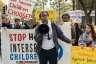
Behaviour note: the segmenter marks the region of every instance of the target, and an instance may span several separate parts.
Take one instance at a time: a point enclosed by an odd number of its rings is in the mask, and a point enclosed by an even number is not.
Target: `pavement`
[[[0,64],[2,64],[1,55],[0,56]]]

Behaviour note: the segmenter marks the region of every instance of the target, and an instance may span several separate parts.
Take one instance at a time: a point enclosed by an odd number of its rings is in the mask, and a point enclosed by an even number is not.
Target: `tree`
[[[69,11],[72,10],[72,3],[65,3],[64,0],[53,0],[55,1],[51,2],[51,7],[57,11],[58,13],[57,12],[59,21],[61,21],[61,17],[64,13]]]
[[[2,0],[0,0],[0,10],[1,12],[4,4]]]
[[[90,16],[93,9],[94,8],[95,0],[78,0],[81,5],[83,10],[85,14],[85,22],[83,23],[92,23],[91,16]]]
[[[95,1],[94,7],[95,11],[95,26],[96,24],[96,0]]]
[[[54,0],[53,4],[54,3],[53,5],[52,3],[52,7],[57,10],[60,8],[61,13],[64,13],[68,11],[72,10],[72,3],[66,3],[62,0],[59,2],[57,1],[56,3],[56,0]],[[60,4],[60,5],[59,6],[59,4]]]
[[[72,4],[62,4],[61,7],[61,13],[64,13],[72,10]]]

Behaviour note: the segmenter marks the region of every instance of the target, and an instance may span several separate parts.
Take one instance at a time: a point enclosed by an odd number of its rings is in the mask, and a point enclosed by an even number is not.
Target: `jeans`
[[[41,50],[39,54],[39,64],[48,64],[49,61],[49,64],[57,64],[58,51],[57,51],[55,47],[49,50],[47,50],[41,49]]]

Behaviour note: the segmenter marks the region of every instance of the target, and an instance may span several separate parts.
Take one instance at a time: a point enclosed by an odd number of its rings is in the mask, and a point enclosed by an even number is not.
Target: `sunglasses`
[[[45,15],[41,15],[41,17],[49,16],[47,14]]]

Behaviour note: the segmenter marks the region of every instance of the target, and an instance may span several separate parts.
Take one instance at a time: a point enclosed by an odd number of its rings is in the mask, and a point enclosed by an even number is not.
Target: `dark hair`
[[[91,29],[92,37],[94,41],[96,38],[96,34],[94,28],[92,24],[87,24],[87,27],[88,25]]]
[[[20,19],[16,18],[15,21],[16,22],[20,21]]]
[[[68,16],[66,17],[70,18],[70,15],[66,13],[67,14],[63,14],[62,16],[62,20],[64,16]]]
[[[40,15],[39,16],[40,19],[41,17],[44,13],[47,13],[47,16],[49,16],[48,12],[46,11],[41,11]]]

